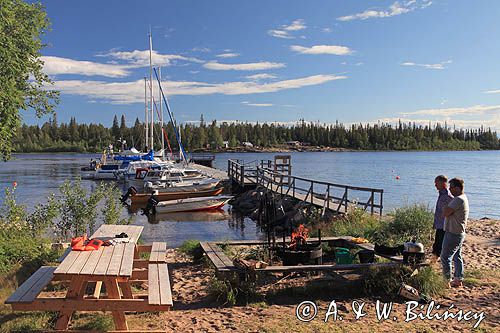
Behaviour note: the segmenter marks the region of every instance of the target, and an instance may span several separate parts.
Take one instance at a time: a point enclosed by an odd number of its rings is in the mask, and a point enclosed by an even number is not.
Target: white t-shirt
[[[461,194],[460,196],[454,197],[447,207],[454,209],[454,213],[445,219],[444,230],[450,232],[454,234],[458,234],[465,233],[465,231],[469,213],[469,205],[467,196],[465,194]]]

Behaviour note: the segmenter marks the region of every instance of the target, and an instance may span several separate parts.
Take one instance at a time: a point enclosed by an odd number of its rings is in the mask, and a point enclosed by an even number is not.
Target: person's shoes
[[[462,280],[457,279],[453,279],[455,280],[452,280],[449,284],[450,287],[454,288],[458,288],[463,287],[463,283]]]

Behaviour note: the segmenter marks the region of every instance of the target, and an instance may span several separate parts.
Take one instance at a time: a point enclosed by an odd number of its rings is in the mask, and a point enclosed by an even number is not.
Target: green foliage
[[[6,189],[5,191],[5,200],[0,210],[0,272],[7,272],[17,265],[25,264],[29,267],[39,265],[54,258],[55,253],[49,249],[48,240],[40,231],[45,230],[46,225],[53,220],[55,208],[55,201],[50,199],[46,205],[37,205],[32,213],[28,213],[25,206],[16,204],[15,193],[15,189]]]
[[[213,121],[208,127],[203,120],[199,125],[189,123],[181,125],[181,134],[184,146],[189,150],[204,149],[209,145],[210,149],[219,149],[224,141],[229,141],[229,147],[236,147],[239,142],[249,141],[256,145],[261,145],[266,147],[278,145],[293,140],[309,143],[314,146],[323,146],[369,150],[461,150],[500,149],[500,143],[496,132],[482,128],[475,130],[457,130],[439,125],[417,126],[411,123],[394,126],[388,124],[344,126],[338,122],[334,125],[300,122],[292,126],[269,124],[230,123]],[[119,139],[126,140],[128,146],[141,147],[144,141],[144,127],[137,117],[133,127],[126,127],[125,117],[122,115],[119,126],[118,117],[114,118],[110,129],[101,124],[77,124],[75,118],[71,118],[70,123],[57,123],[55,117],[41,126],[35,125],[29,126],[23,125],[14,141],[14,149],[19,152],[52,152],[56,151],[67,152],[102,152],[110,142],[116,144]],[[176,142],[173,126],[169,123],[165,129],[170,142]],[[161,145],[161,136],[156,136],[155,146]],[[156,124],[155,132],[160,134],[161,128]]]
[[[436,271],[431,267],[430,266],[419,269],[418,273],[410,277],[407,281],[407,283],[418,290],[422,293],[426,295],[433,296],[440,296],[444,295],[448,285],[448,283],[445,279],[442,273]]]
[[[431,267],[423,267],[416,271],[407,266],[389,267],[374,266],[368,269],[364,282],[364,286],[365,292],[369,295],[375,295],[379,296],[386,295],[396,295],[402,283],[408,284],[416,289],[422,294],[429,296],[443,296],[447,287],[447,283],[441,273],[436,271]]]
[[[246,280],[241,280],[237,282],[236,277],[233,276],[226,279],[219,279],[216,277],[211,278],[208,285],[208,292],[210,296],[223,305],[228,306],[232,306],[238,303],[243,304],[247,304],[250,302],[261,301],[262,297],[256,292],[257,285],[255,280],[248,276],[247,276]]]
[[[322,227],[322,232],[324,236],[343,236],[364,237],[371,241],[376,238],[376,235],[379,231],[381,227],[381,222],[378,216],[371,215],[360,208],[351,208],[345,216],[341,217]]]
[[[387,244],[400,244],[404,242],[412,240],[414,238],[425,245],[429,245],[433,239],[433,222],[434,216],[427,206],[416,204],[414,205],[398,208],[389,214],[391,218],[384,224],[378,237],[378,241]]]
[[[113,319],[111,315],[99,314],[91,314],[93,315],[85,314],[77,314],[73,320],[79,322],[75,325],[74,329],[78,330],[87,331],[104,332],[112,330],[114,328],[114,324]]]
[[[106,196],[107,192],[105,183],[100,183],[90,194],[82,187],[80,178],[72,182],[67,180],[59,187],[60,195],[60,219],[56,221],[55,226],[56,234],[61,237],[67,238],[71,236],[81,235],[83,233],[93,233],[97,216],[97,204]]]
[[[203,256],[203,251],[198,240],[185,240],[178,249],[181,252],[189,256],[195,261],[199,261]]]
[[[117,224],[126,225],[131,223],[132,217],[122,219],[121,217],[123,209],[123,205],[120,199],[122,194],[115,184],[109,184],[108,188],[105,189],[104,201],[104,205],[102,211],[101,210],[104,220],[104,224]]]
[[[0,326],[0,333],[21,332],[30,332],[53,329],[54,324],[58,314],[54,312],[14,312],[0,311],[0,316],[2,323]]]
[[[0,58],[2,63],[0,70],[0,151],[4,159],[9,159],[12,148],[12,142],[21,123],[20,110],[34,109],[37,116],[52,112],[58,100],[58,93],[44,88],[51,83],[50,79],[43,71],[43,62],[40,58],[40,50],[45,46],[42,42],[41,37],[49,29],[50,24],[43,7],[40,3],[29,3],[19,0],[0,0]]]

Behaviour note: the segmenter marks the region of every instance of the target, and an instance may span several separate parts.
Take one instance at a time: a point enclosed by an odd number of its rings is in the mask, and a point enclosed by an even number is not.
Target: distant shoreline
[[[316,147],[307,146],[303,147],[265,147],[243,148],[244,147],[211,150],[213,149],[198,149],[187,153],[266,153],[280,153],[303,152],[433,152],[456,151],[497,151],[500,149],[476,149],[472,150],[468,149],[412,149],[405,150],[389,149],[368,150],[334,147]],[[13,152],[13,155],[28,154],[102,154],[102,151],[90,152],[68,151],[32,151],[28,152]]]

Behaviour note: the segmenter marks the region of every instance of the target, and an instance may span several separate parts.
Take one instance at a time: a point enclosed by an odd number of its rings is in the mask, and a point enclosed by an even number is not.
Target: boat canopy
[[[114,160],[131,161],[138,161],[142,160],[153,161],[154,159],[154,151],[152,150],[150,150],[148,154],[140,155],[136,155],[120,156],[122,155],[116,156],[115,155]]]

